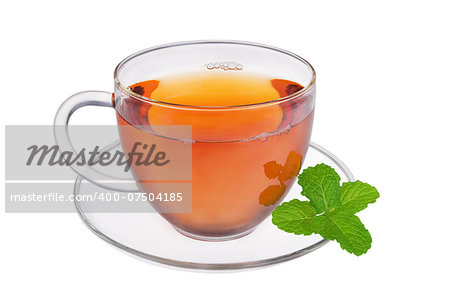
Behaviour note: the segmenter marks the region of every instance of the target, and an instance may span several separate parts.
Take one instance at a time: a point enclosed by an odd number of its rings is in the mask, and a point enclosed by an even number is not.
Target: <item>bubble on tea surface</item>
[[[180,139],[183,145],[184,144],[191,144],[195,143],[195,141],[190,139],[189,139],[184,138]]]
[[[230,62],[212,62],[205,64],[208,70],[219,69],[226,71],[229,70],[233,70],[238,71],[243,69],[243,65],[239,63],[232,61],[228,61]]]
[[[268,140],[269,136],[267,133],[264,133],[259,136],[259,140],[262,142],[264,142]]]

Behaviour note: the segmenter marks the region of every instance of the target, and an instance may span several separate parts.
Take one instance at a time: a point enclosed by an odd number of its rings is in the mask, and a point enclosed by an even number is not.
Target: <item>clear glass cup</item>
[[[82,106],[90,105],[111,106],[115,109],[123,148],[126,153],[136,136],[148,136],[150,140],[158,136],[166,147],[177,148],[187,144],[185,139],[165,138],[164,133],[152,131],[152,125],[191,125],[193,138],[188,142],[192,150],[192,213],[160,213],[182,234],[198,239],[210,241],[233,239],[246,235],[265,219],[282,200],[294,183],[309,146],[313,120],[315,97],[315,71],[309,63],[297,55],[281,49],[254,43],[235,41],[191,41],[158,46],[135,53],[119,63],[114,73],[114,94],[94,91],[82,92],[71,97],[62,105],[55,119],[55,124],[60,125],[68,124],[71,113]],[[246,104],[215,105],[182,104],[156,100],[146,96],[142,88],[129,88],[140,82],[162,78],[187,77],[191,74],[199,74],[204,78],[219,73],[229,77],[243,78],[248,75],[264,77],[279,93],[279,97]],[[140,191],[148,193],[158,189],[154,183],[143,180],[148,170],[142,167],[132,166],[133,175]],[[108,177],[93,170],[75,166],[75,170],[87,180],[99,183],[96,179]],[[71,149],[71,144],[66,132],[55,130],[56,139],[62,149]],[[164,210],[163,204],[152,203],[157,210]],[[100,186],[107,188],[116,188],[110,184],[102,182]]]

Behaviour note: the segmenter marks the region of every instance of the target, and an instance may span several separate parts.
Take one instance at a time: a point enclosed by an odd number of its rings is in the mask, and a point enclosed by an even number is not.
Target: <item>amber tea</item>
[[[193,237],[208,237],[235,236],[247,233],[268,216],[294,183],[309,144],[313,120],[313,105],[304,105],[306,95],[287,100],[279,99],[296,93],[304,88],[301,84],[292,81],[231,72],[202,73],[153,79],[136,83],[127,88],[133,92],[150,99],[186,108],[178,109],[128,98],[116,110],[119,125],[131,125],[133,130],[122,129],[129,126],[120,126],[122,144],[126,153],[138,134],[146,134],[164,139],[164,132],[158,132],[152,129],[152,125],[192,125],[192,213],[167,213],[161,214],[181,232]],[[134,168],[133,173],[142,192],[151,192],[155,185],[150,182],[138,182],[150,171],[143,168]],[[165,138],[164,144],[169,147],[179,147],[184,141]]]

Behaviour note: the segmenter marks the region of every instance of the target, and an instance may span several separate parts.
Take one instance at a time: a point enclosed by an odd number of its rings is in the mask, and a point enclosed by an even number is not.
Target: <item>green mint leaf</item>
[[[284,202],[273,211],[272,215],[273,217],[272,222],[280,229],[287,232],[296,234],[311,235],[314,231],[316,216],[317,213],[314,207],[307,201],[302,201],[295,199],[288,202]]]
[[[371,248],[372,239],[370,234],[357,216],[340,211],[335,211],[331,213],[318,216],[316,222],[317,230],[323,238],[336,241],[340,244],[341,248],[355,255],[359,256],[367,252]]]
[[[370,234],[358,217],[354,214],[366,208],[370,203],[374,203],[380,195],[375,187],[360,181],[342,183],[340,187],[340,177],[333,168],[324,164],[320,164],[313,167],[309,167],[298,176],[298,182],[302,187],[302,195],[306,196],[310,201],[301,201],[296,199],[283,203],[272,212],[272,222],[280,229],[290,233],[308,235],[314,233],[319,234],[325,239],[338,241],[342,249],[358,256],[367,252],[371,248],[372,239]],[[267,168],[271,168],[268,163]]]
[[[352,214],[356,213],[366,208],[367,208],[368,204],[376,202],[376,199],[380,196],[376,188],[366,183],[359,181],[353,182],[347,182],[342,184],[340,201],[342,206],[338,209]]]
[[[316,209],[317,213],[321,213],[327,211],[331,208],[335,208],[340,206],[340,177],[334,169],[327,165],[323,164],[321,164],[305,169],[298,177],[298,182],[303,188],[301,194],[307,197],[310,201],[312,206]]]

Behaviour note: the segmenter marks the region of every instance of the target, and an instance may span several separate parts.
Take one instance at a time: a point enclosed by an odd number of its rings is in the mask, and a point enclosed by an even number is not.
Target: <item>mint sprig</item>
[[[367,252],[371,248],[372,239],[370,234],[355,213],[367,208],[368,204],[375,202],[379,195],[375,187],[360,181],[340,183],[340,177],[334,169],[322,163],[304,170],[298,177],[298,182],[302,187],[302,194],[310,201],[302,201],[295,199],[283,203],[272,212],[272,222],[281,230],[299,235],[310,235],[314,233],[319,234],[325,239],[338,241],[342,249],[359,256]]]

